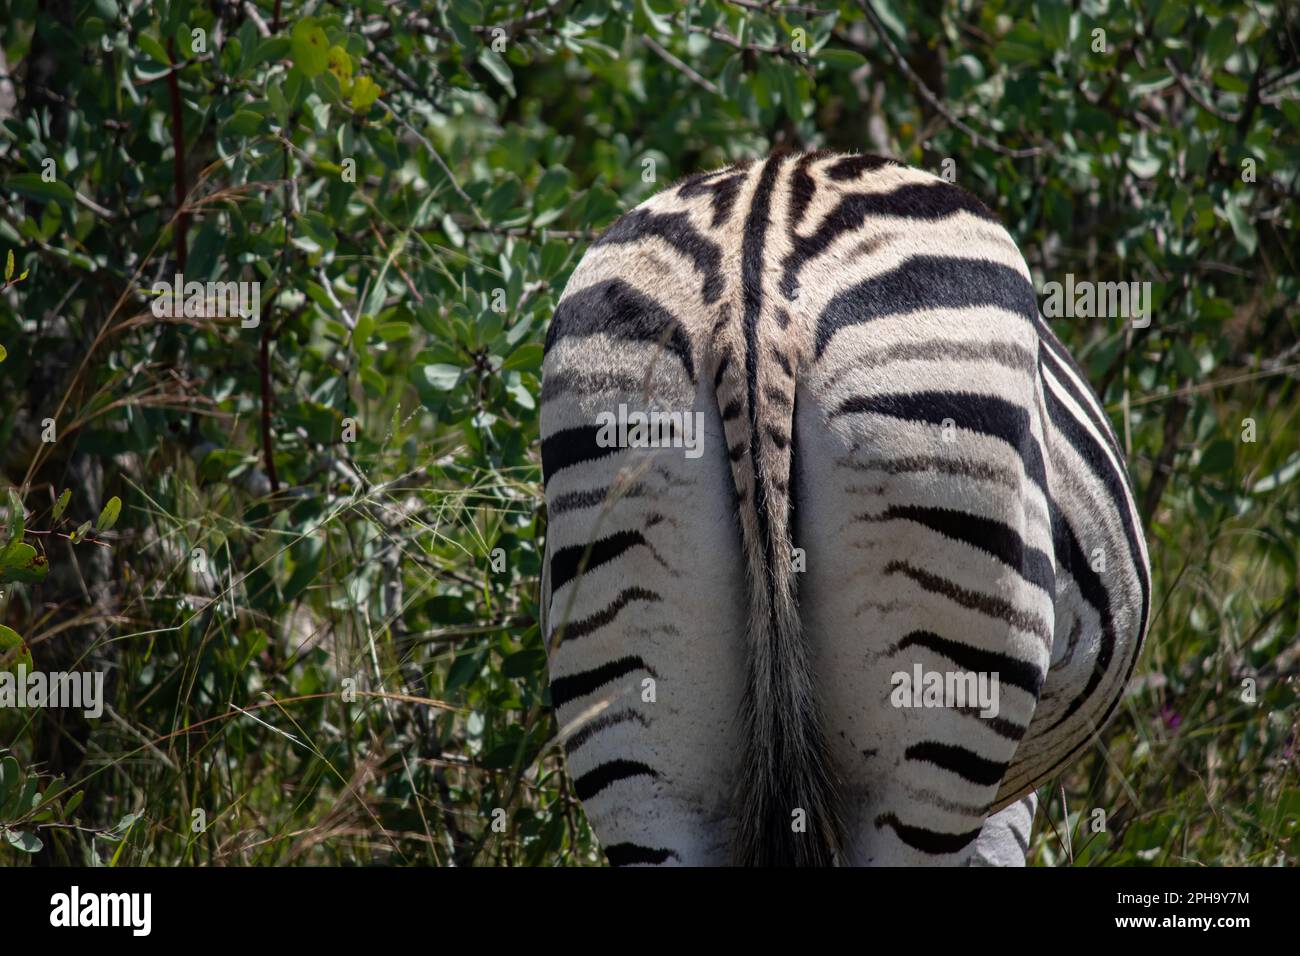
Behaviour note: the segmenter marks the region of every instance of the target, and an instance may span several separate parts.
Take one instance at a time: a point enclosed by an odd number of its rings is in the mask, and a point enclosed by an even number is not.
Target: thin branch
[[[477,223],[486,230],[488,225],[473,202],[460,186],[454,175],[437,150],[429,140],[384,101],[380,98],[379,103],[392,117],[418,140],[431,154],[448,179],[454,191],[462,201],[471,211]]]
[[[1041,147],[1011,149],[1000,144],[974,129],[950,111],[929,88],[894,43],[871,4],[871,0],[858,0],[859,4],[899,69],[908,79],[926,102],[953,126],[965,134],[976,144],[990,149],[997,153],[1013,158],[1027,158],[1043,154],[1045,150]]]
[[[1239,121],[1240,115],[1228,114],[1208,101],[1194,88],[1189,79],[1178,66],[1172,56],[1166,56],[1164,62],[1185,94],[1204,110],[1223,122],[1234,124]]]
[[[713,83],[693,69],[662,46],[656,41],[647,35],[642,35],[641,38],[644,44],[666,62],[680,71],[688,78],[707,91],[716,96],[722,96],[720,89]]]
[[[113,212],[102,206],[80,192],[75,192],[75,200],[102,218],[109,221],[115,220],[116,216]]]

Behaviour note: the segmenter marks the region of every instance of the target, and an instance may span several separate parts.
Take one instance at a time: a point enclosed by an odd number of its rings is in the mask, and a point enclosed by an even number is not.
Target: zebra
[[[1123,454],[1104,411],[1083,373],[1039,314],[1029,270],[1011,236],[978,198],[939,177],[878,156],[821,151],[776,154],[679,180],[619,218],[591,244],[569,277],[546,333],[539,417],[547,524],[540,602],[551,693],[575,794],[611,865],[965,865],[1023,863],[1036,790],[1098,739],[1134,669],[1150,615],[1150,565]],[[931,672],[998,675],[1001,696],[995,717],[967,706],[905,708],[891,703],[891,680],[919,665]],[[656,442],[613,441],[606,425],[616,408],[669,419]],[[688,423],[699,422],[698,455],[680,448]]]

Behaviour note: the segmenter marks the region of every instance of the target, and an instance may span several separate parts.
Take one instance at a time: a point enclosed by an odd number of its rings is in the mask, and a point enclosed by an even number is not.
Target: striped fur
[[[1032,792],[1086,748],[1112,713],[1137,659],[1151,601],[1146,549],[1119,445],[1086,379],[1039,316],[1027,267],[1010,237],[978,199],[928,174],[871,156],[782,155],[690,178],[655,196],[611,226],[586,254],[567,285],[548,332],[540,423],[549,527],[542,595],[552,687],[575,787],[612,864],[862,864],[1007,862],[1032,818]],[[892,673],[929,670],[997,672],[1001,709],[989,718],[970,709],[892,707]],[[598,424],[619,408],[697,413],[704,425],[699,458],[675,448],[603,447]]]

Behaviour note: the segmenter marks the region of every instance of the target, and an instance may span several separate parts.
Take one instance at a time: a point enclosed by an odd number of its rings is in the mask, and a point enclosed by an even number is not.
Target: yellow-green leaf
[[[71,489],[65,489],[61,494],[53,508],[52,517],[52,521],[57,522],[64,512],[70,500],[71,493]]]
[[[119,497],[113,496],[104,506],[96,522],[96,530],[101,531],[111,530],[118,518],[121,507],[121,501]]]
[[[351,101],[353,109],[360,112],[369,109],[382,93],[381,89],[369,76],[358,76],[353,84],[351,95]]]
[[[25,642],[19,634],[6,626],[0,625],[0,670],[15,671],[20,664],[24,666],[29,671],[33,669],[33,663],[30,651]]]
[[[346,93],[351,83],[353,71],[352,61],[347,51],[340,46],[336,45],[330,47],[327,53],[327,70],[335,76],[339,83],[342,90]]]
[[[327,68],[329,45],[325,31],[308,18],[296,23],[291,33],[290,44],[290,55],[295,65],[308,77],[315,77]]]

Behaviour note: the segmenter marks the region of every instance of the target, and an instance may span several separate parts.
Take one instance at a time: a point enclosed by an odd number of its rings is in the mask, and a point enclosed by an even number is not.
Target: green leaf
[[[7,284],[14,274],[15,262],[12,249],[8,249],[6,256],[6,260],[4,278]]]
[[[142,51],[159,64],[165,66],[171,66],[171,60],[162,44],[155,38],[145,33],[141,33],[136,36],[136,41]]]
[[[240,109],[222,125],[222,134],[232,136],[247,137],[256,134],[262,127],[265,122],[265,116],[250,110]]]
[[[1144,156],[1129,156],[1126,160],[1126,164],[1133,173],[1140,178],[1145,179],[1151,178],[1159,172],[1161,165],[1159,158],[1149,155]]]
[[[85,521],[72,533],[71,538],[72,543],[76,543],[84,539],[92,524],[90,521]]]
[[[24,583],[39,583],[44,579],[48,571],[47,560],[35,550],[32,546],[20,541],[13,541],[0,552],[0,581],[16,581]]]
[[[503,676],[513,679],[524,679],[540,676],[546,669],[546,652],[540,648],[529,648],[509,655],[502,660],[501,672]]]
[[[0,624],[0,668],[15,673],[20,664],[28,671],[33,670],[33,661],[30,651],[25,642],[17,632],[6,626]],[[0,807],[4,804],[3,784],[4,768],[0,764]]]
[[[328,61],[329,42],[324,30],[311,18],[306,18],[297,22],[292,29],[290,40],[290,55],[296,67],[309,77],[314,77],[325,71]]]
[[[489,47],[485,46],[480,50],[478,61],[505,89],[510,97],[514,97],[516,93],[513,81],[513,73],[502,57]]]
[[[6,544],[22,540],[25,529],[25,513],[23,505],[16,491],[12,487],[8,489],[8,533],[6,537]]]
[[[411,326],[408,322],[396,321],[392,322],[385,322],[378,325],[376,330],[381,340],[385,342],[397,341],[411,336]]]
[[[1300,101],[1292,100],[1286,100],[1281,103],[1280,107],[1283,113],[1292,125],[1300,130]]]
[[[51,519],[52,522],[57,522],[63,514],[70,500],[71,494],[70,488],[63,491],[54,506]]]
[[[569,171],[559,166],[547,169],[538,182],[533,192],[534,209],[539,212],[550,209],[563,207],[572,197],[572,192],[569,186]]]
[[[1238,243],[1247,255],[1253,255],[1257,246],[1258,238],[1256,230],[1247,213],[1241,204],[1230,202],[1226,209],[1226,216]]]
[[[117,521],[121,508],[121,499],[114,495],[104,506],[96,522],[96,531],[103,531],[111,530]]]
[[[24,831],[4,830],[6,838],[10,845],[23,852],[31,854],[39,852],[43,847],[42,841],[33,834]]]
[[[852,50],[825,48],[816,54],[816,61],[831,69],[856,69],[866,63],[866,58],[861,53]]]
[[[544,351],[540,344],[532,343],[526,343],[517,349],[502,363],[500,371],[506,371],[517,369],[534,370],[540,368]]]
[[[464,234],[449,212],[442,217],[441,223],[443,230],[452,244],[458,247],[463,247],[465,240]]]
[[[1071,9],[1070,5],[1063,0],[1035,0],[1034,7],[1036,18],[1043,36],[1053,49],[1060,49],[1068,45]]]
[[[4,362],[7,357],[7,351],[2,344],[0,346],[0,362]]]
[[[1232,466],[1235,459],[1235,443],[1227,439],[1220,438],[1211,443],[1202,455],[1200,462],[1201,470],[1208,474],[1217,474],[1228,471]]]
[[[1204,43],[1203,54],[1207,65],[1216,70],[1229,57],[1236,46],[1237,19],[1230,15],[1224,15],[1210,31]]]
[[[248,68],[256,66],[263,62],[282,59],[291,54],[291,43],[289,39],[281,36],[274,36],[266,39],[259,44],[251,56],[247,65]]]
[[[424,381],[432,388],[444,391],[454,388],[460,379],[462,370],[455,366],[444,364],[431,364],[423,367],[422,372]]]
[[[53,201],[69,203],[75,202],[75,193],[69,186],[60,181],[45,182],[38,173],[23,173],[7,178],[4,186],[30,198],[42,201]]]

